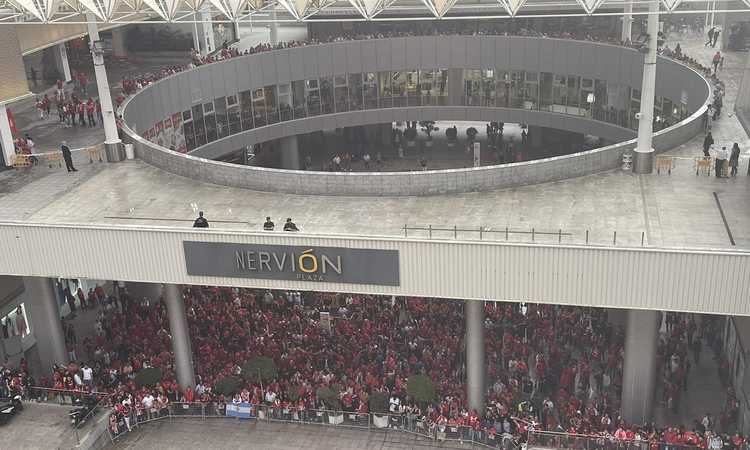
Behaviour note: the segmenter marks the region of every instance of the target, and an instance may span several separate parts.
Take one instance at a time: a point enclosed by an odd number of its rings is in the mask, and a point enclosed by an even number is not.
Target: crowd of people
[[[711,439],[721,439],[727,449],[744,449],[743,437],[723,435],[737,419],[737,404],[730,391],[718,425],[710,415],[695,421],[692,428],[677,427],[659,428],[652,424],[626,424],[619,414],[623,367],[624,335],[621,327],[613,326],[605,309],[490,302],[485,303],[486,365],[488,383],[486,412],[469,410],[465,393],[464,318],[462,301],[318,293],[276,292],[245,289],[185,287],[183,292],[194,356],[196,385],[180,391],[176,379],[166,305],[156,299],[134,299],[125,291],[110,296],[97,289],[84,296],[80,291],[70,297],[98,311],[94,334],[79,341],[71,325],[65,327],[71,363],[56,368],[52,376],[33,380],[24,364],[16,371],[4,370],[4,379],[12,389],[29,395],[28,386],[109,393],[114,412],[111,425],[114,434],[130,429],[131,415],[164,414],[172,402],[202,402],[220,406],[234,401],[300,410],[330,409],[339,405],[328,404],[316,394],[322,388],[334,389],[345,412],[369,413],[369,397],[378,392],[390,397],[390,413],[418,417],[433,426],[470,426],[476,433],[505,434],[523,441],[531,430],[548,430],[618,439],[633,439],[709,447]],[[697,320],[691,315],[665,314],[666,331],[658,347],[663,383],[663,403],[677,410],[692,366],[699,361],[701,350],[707,346],[721,354],[720,322],[707,316]],[[213,391],[222,378],[241,375],[243,363],[259,355],[274,359],[279,375],[264,384],[248,376],[233,399]],[[434,381],[437,399],[422,405],[407,394],[407,379],[421,373]],[[135,375],[149,366],[161,369],[163,379],[154,386],[136,386]],[[332,320],[321,321],[321,313],[329,313]]]

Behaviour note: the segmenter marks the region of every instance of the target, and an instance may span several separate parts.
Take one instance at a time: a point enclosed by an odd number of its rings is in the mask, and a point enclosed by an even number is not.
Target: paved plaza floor
[[[438,448],[468,450],[472,448],[472,444],[453,442],[439,442],[396,431],[372,431],[318,426],[247,421],[231,419],[202,420],[198,419],[176,419],[171,421],[165,420],[148,424],[115,444],[112,448],[117,449],[148,450],[235,449],[239,448],[251,450],[401,450]]]
[[[26,402],[20,414],[12,418],[10,422],[0,427],[0,448],[18,450],[42,450],[57,449],[61,443],[70,441],[73,436],[71,426],[67,415],[70,408],[53,404],[43,404]]]

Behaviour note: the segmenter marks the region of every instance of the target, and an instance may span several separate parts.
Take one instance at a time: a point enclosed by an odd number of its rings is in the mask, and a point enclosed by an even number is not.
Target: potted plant
[[[369,399],[369,409],[373,417],[373,423],[376,428],[387,428],[389,423],[388,411],[389,403],[389,399],[387,395],[381,392],[374,392]]]
[[[329,423],[335,425],[343,423],[344,418],[338,393],[338,391],[327,387],[318,389],[317,394],[318,399],[322,400],[328,412],[328,419]]]
[[[417,131],[415,128],[411,128],[407,127],[404,132],[404,138],[406,139],[407,145],[408,148],[413,149],[416,147]]]
[[[457,128],[455,125],[452,127],[450,127],[445,130],[445,134],[447,142],[447,146],[450,148],[454,147],[457,141]]]
[[[435,125],[435,121],[422,121],[419,122],[421,129],[427,136],[426,140],[424,144],[426,150],[431,150],[433,146],[433,140],[431,134],[433,131],[437,131],[439,129]]]
[[[137,373],[134,380],[137,387],[153,387],[162,380],[162,372],[159,368],[152,367],[148,368],[145,368]]]

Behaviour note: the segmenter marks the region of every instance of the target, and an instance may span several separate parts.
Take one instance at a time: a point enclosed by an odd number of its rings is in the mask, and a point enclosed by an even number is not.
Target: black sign
[[[400,282],[399,255],[397,250],[361,249],[330,247],[239,244],[184,241],[185,258],[188,275],[242,278],[272,279],[302,281],[399,286]]]

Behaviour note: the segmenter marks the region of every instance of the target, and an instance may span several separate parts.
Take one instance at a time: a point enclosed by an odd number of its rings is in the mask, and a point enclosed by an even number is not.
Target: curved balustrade
[[[527,37],[489,36],[432,36],[329,43],[293,48],[240,57],[179,73],[151,85],[124,103],[125,131],[141,159],[166,171],[210,183],[258,190],[305,194],[348,195],[422,195],[485,190],[553,181],[613,169],[620,164],[623,153],[635,147],[635,112],[639,110],[643,55],[633,49],[591,42]],[[590,151],[520,163],[475,168],[416,172],[356,173],[307,172],[234,165],[210,160],[260,142],[320,130],[405,120],[466,120],[516,122],[594,135],[619,143]],[[661,57],[657,73],[657,115],[672,125],[654,134],[654,147],[659,152],[686,142],[701,131],[701,117],[710,94],[708,82],[693,69]],[[168,150],[164,146],[191,152],[187,155]]]

